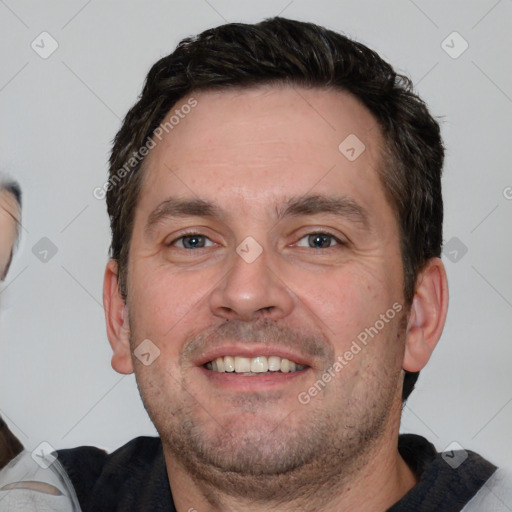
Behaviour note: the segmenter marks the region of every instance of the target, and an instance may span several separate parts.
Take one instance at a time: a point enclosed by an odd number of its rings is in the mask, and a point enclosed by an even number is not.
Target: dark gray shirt
[[[83,447],[58,451],[58,459],[66,470],[74,486],[83,512],[175,512],[160,438],[140,437],[131,441],[111,454],[94,447]],[[456,451],[444,455],[437,452],[434,446],[421,436],[409,434],[399,436],[399,452],[418,478],[418,484],[387,512],[459,512],[473,498],[496,470],[495,466],[477,454],[469,451],[464,453],[465,460],[455,468],[449,459],[455,459],[459,455]]]

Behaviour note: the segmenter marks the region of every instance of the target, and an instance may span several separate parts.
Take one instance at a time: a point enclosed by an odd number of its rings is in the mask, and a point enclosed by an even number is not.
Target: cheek
[[[138,365],[135,372],[139,391],[143,402],[150,416],[155,424],[160,425],[168,423],[179,411],[181,401],[175,397],[179,397],[181,388],[178,369],[169,368],[169,361],[166,360],[165,366],[158,364],[156,360],[151,366]]]
[[[372,325],[379,319],[379,315],[391,307],[393,303],[389,289],[372,268],[354,264],[348,264],[335,270],[331,269],[321,273],[301,272],[295,271],[289,282],[291,288],[307,310],[322,323],[326,333],[333,341],[335,348],[340,351],[346,343],[350,344],[351,340],[356,338],[359,333]]]
[[[163,265],[151,268],[148,264],[141,264],[138,266],[134,266],[129,291],[131,313],[135,319],[135,323],[139,330],[144,330],[148,337],[154,336],[158,339],[167,338],[182,325],[193,322],[206,297],[209,282],[201,273],[172,272]]]
[[[345,395],[363,393],[369,382],[389,382],[400,368],[403,354],[403,343],[397,339],[401,314],[392,307],[400,307],[399,303],[394,301],[393,287],[391,287],[371,265],[351,264],[337,270],[315,275],[305,272],[294,275],[294,291],[304,305],[305,314],[318,324],[334,348],[335,358],[338,364],[334,372],[337,389]]]

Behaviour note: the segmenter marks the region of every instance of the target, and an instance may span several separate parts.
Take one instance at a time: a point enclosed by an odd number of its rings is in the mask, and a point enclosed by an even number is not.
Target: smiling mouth
[[[291,373],[306,370],[309,366],[301,365],[288,359],[277,356],[259,356],[251,358],[239,356],[226,356],[219,357],[214,360],[207,362],[203,367],[208,370],[219,373],[232,373],[241,374],[245,376],[257,376],[262,374],[281,373]]]

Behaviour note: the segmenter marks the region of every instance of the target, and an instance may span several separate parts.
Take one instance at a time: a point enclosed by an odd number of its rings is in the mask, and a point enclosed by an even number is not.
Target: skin
[[[11,193],[4,190],[0,190],[0,281],[5,278],[12,255],[13,248],[17,238],[17,229],[20,217],[20,208],[15,198]]]
[[[171,488],[178,511],[291,510],[382,511],[400,499],[417,481],[397,451],[404,370],[419,371],[427,362],[441,334],[447,310],[447,281],[442,261],[433,258],[418,277],[413,304],[404,305],[402,268],[397,222],[378,175],[383,140],[374,117],[351,95],[337,91],[261,87],[250,90],[194,93],[199,104],[151,151],[135,217],[129,257],[127,303],[119,294],[116,262],[110,261],[105,272],[104,299],[108,334],[114,353],[111,365],[120,373],[135,373],[143,401],[162,439]],[[266,377],[237,376],[208,372],[199,364],[213,352],[284,353],[309,367],[300,373]],[[298,401],[298,395],[311,387],[339,357],[343,357],[363,330],[375,324],[396,303],[403,307],[306,406]],[[338,216],[323,212],[277,217],[290,199],[307,195],[348,198],[366,212],[366,224],[353,215]],[[144,229],[156,208],[169,198],[202,199],[214,203],[222,213],[219,219],[198,215],[162,217],[149,233]],[[366,150],[352,163],[337,148],[350,133],[364,142]],[[249,264],[235,250],[248,235],[256,239],[263,252]],[[152,363],[144,366],[132,353],[147,338],[161,351]],[[183,245],[185,233],[203,234],[205,247],[188,249]],[[307,235],[327,231],[326,248],[318,248]]]

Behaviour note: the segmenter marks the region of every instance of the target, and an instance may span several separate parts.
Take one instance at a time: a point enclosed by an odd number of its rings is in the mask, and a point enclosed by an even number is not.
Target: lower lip
[[[207,377],[212,384],[226,389],[244,392],[262,391],[281,387],[299,379],[309,372],[310,368],[299,371],[284,373],[279,372],[265,373],[249,376],[232,372],[216,372],[200,367],[198,369]]]

